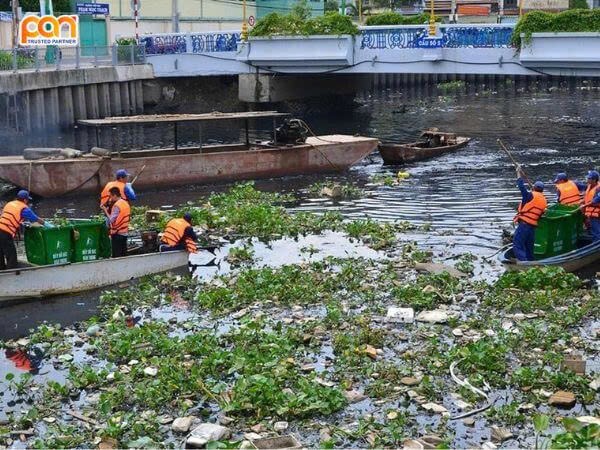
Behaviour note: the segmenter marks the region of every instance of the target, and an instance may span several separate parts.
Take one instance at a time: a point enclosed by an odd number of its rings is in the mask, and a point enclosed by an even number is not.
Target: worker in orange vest
[[[594,242],[600,240],[600,187],[599,185],[600,173],[594,170],[588,172],[587,178],[588,184],[584,197],[583,205],[580,208],[584,214],[587,227],[590,231]]]
[[[581,204],[581,192],[585,191],[587,185],[573,180],[569,180],[566,173],[558,173],[554,181],[557,191],[558,196],[557,200],[559,204],[573,206]]]
[[[107,224],[109,228],[109,233],[111,238],[112,258],[127,256],[127,241],[131,210],[128,202],[121,198],[119,187],[112,187],[109,191],[109,202],[111,206],[102,205],[102,208],[107,218]]]
[[[544,183],[538,180],[534,183],[532,191],[528,191],[523,180],[524,176],[520,166],[517,167],[517,184],[522,196],[514,221],[518,224],[513,239],[513,252],[518,261],[534,261],[535,232],[539,219],[544,213],[547,207],[547,201],[543,193],[544,187]]]
[[[129,202],[136,200],[136,195],[131,184],[127,182],[129,174],[125,169],[118,169],[115,175],[116,180],[108,182],[105,186],[101,193],[100,200],[101,207],[103,205],[110,206],[106,203],[108,203],[110,197],[109,192],[112,187],[116,187],[119,189],[121,198]]]
[[[17,193],[16,199],[7,203],[4,207],[0,216],[0,270],[12,269],[17,267],[17,254],[14,239],[22,223],[26,221],[34,223],[36,222],[47,227],[53,227],[50,223],[45,221],[37,216],[29,206],[29,204],[32,199],[28,191],[22,190]]]
[[[193,229],[192,222],[192,218],[191,214],[187,213],[181,218],[175,218],[170,220],[167,224],[161,238],[161,242],[160,251],[164,252],[167,251],[181,250],[185,249],[190,253],[197,253],[196,243],[199,239]]]

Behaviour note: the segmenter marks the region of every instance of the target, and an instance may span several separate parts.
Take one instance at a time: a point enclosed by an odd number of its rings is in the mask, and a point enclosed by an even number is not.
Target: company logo
[[[79,21],[77,15],[64,15],[56,17],[52,15],[44,15],[40,17],[35,15],[30,15],[23,18],[20,23],[19,30],[19,44],[22,46],[37,46],[46,45],[69,46],[77,46],[79,42]]]

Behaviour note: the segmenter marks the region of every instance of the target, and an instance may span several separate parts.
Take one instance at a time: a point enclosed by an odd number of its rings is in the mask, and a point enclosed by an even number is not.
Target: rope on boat
[[[304,127],[306,131],[318,140],[331,143],[337,144],[341,144],[342,142],[335,141],[324,139],[316,135],[310,127],[304,120],[300,119],[290,119],[297,121],[300,125]],[[340,171],[342,169],[337,166],[315,145],[310,145],[320,153],[323,157],[336,171]]]
[[[485,398],[488,402],[488,404],[480,408],[455,416],[451,417],[450,420],[457,420],[461,419],[477,414],[486,410],[491,407],[494,402],[489,400],[489,396],[484,392],[471,384],[466,378],[463,380],[459,379],[454,372],[455,367],[463,360],[458,361],[453,361],[450,366],[450,374],[452,378],[459,386],[464,387],[468,389],[474,393]],[[484,383],[488,388],[489,386],[484,380]]]
[[[67,195],[77,190],[83,186],[91,180],[96,176],[98,175],[104,163],[105,159],[103,158],[100,163],[99,167],[98,168],[90,177],[85,180],[80,184],[74,188],[62,194],[63,195]]]

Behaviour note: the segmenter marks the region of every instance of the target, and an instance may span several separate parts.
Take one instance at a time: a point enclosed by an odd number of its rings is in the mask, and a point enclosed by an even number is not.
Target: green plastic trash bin
[[[579,211],[577,206],[568,206],[557,204],[548,208],[546,212],[539,221],[535,236],[535,243],[534,254],[536,259],[541,259],[562,254],[575,249],[579,238],[583,232],[583,214]]]
[[[25,229],[24,238],[27,260],[31,263],[37,265],[44,265],[70,263],[72,256],[72,230],[70,226],[61,226],[49,229],[41,227],[29,227]]]
[[[74,221],[70,223],[73,229],[73,255],[72,262],[79,262],[90,261],[110,257],[110,251],[107,252],[106,240],[108,240],[108,230],[104,221],[90,220],[84,221]],[[107,247],[110,249],[110,245]]]

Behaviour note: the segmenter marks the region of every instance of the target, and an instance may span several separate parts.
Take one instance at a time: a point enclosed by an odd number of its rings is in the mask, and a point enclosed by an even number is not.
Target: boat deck
[[[211,153],[244,152],[249,151],[281,149],[283,151],[288,151],[292,148],[297,149],[307,146],[319,147],[343,143],[353,143],[369,141],[377,141],[377,138],[372,138],[360,136],[338,135],[332,135],[314,136],[308,137],[305,144],[289,145],[276,145],[264,143],[251,144],[249,147],[243,144],[225,144],[209,145],[201,147],[154,148],[139,150],[129,150],[121,152],[119,157],[115,152],[109,159],[123,158],[154,157],[197,153],[202,154]],[[0,165],[21,164],[35,164],[43,162],[45,164],[62,164],[66,162],[73,162],[85,160],[92,161],[99,161],[106,158],[90,154],[84,154],[86,155],[78,158],[45,158],[37,160],[25,160],[21,155],[4,156],[0,157]]]

